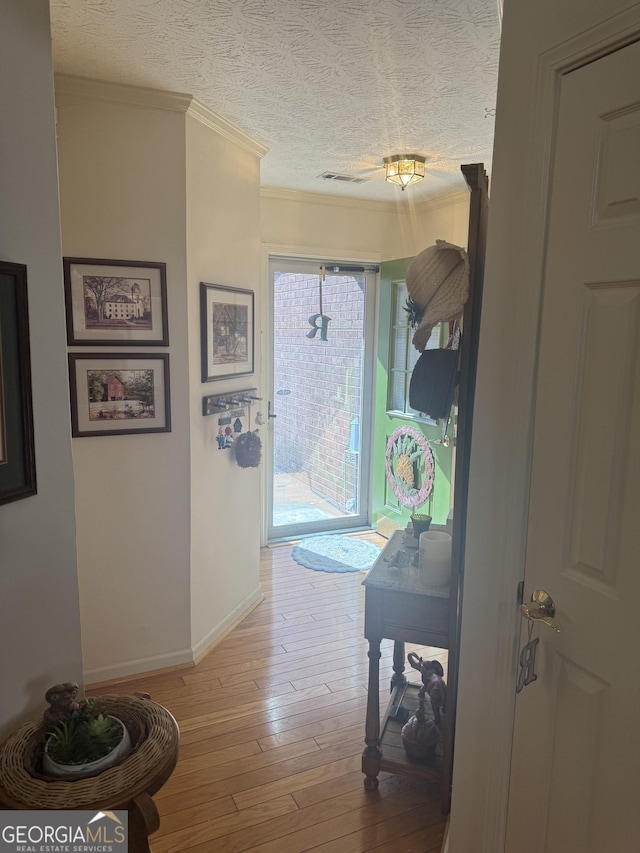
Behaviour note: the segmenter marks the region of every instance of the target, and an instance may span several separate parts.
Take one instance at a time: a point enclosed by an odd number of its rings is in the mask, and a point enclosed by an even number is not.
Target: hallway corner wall
[[[27,266],[37,494],[0,506],[0,651],[3,687],[0,696],[0,740],[28,716],[42,711],[45,691],[56,682],[74,680],[82,684],[82,658],[75,535],[74,492],[68,398],[55,135],[55,119],[48,1],[4,0],[0,33],[0,59],[4,72],[0,76],[0,111],[2,115],[2,156],[0,160],[0,259]]]

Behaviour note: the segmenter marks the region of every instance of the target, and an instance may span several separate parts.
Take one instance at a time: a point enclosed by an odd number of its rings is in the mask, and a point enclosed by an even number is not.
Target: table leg
[[[129,805],[129,847],[130,853],[152,853],[149,845],[148,836],[158,830],[160,822],[157,808],[149,795],[143,792],[134,798]]]
[[[365,747],[362,757],[362,770],[365,775],[364,786],[367,790],[374,791],[378,786],[378,777],[381,754],[379,741],[380,737],[379,681],[380,639],[369,639],[369,664],[368,692],[365,735]]]
[[[394,643],[393,658],[393,668],[394,674],[391,680],[391,692],[395,686],[396,687],[406,684],[407,680],[404,675],[405,665],[405,645],[403,641],[396,640]]]

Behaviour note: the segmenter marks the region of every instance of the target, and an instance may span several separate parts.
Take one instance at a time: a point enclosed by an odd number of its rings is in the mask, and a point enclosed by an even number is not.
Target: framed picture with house
[[[254,370],[254,291],[200,282],[201,308],[201,339],[202,381],[207,382],[220,379],[253,374]]]
[[[72,436],[76,437],[171,432],[169,357],[166,353],[151,354],[131,353],[124,354],[98,353],[69,353],[69,368],[71,404]]]
[[[34,433],[33,425],[27,287],[27,269],[25,265],[0,261],[0,505],[36,494],[36,479]]]
[[[169,346],[168,332],[166,264],[158,262],[90,259],[65,257],[63,263],[68,342],[70,346],[84,345]]]

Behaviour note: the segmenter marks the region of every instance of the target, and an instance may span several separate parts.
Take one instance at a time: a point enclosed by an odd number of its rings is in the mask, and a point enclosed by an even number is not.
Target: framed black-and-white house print
[[[165,353],[151,354],[129,353],[125,354],[101,353],[70,353],[69,357],[72,433],[73,437],[171,432],[169,373],[169,355]]]
[[[254,293],[250,290],[229,287],[201,282],[201,315],[202,381],[205,382],[238,376],[254,374]]]
[[[27,269],[25,265],[0,261],[0,505],[36,494],[36,478],[32,402],[27,292]]]
[[[109,345],[132,346],[167,346],[169,342],[168,333],[166,264],[153,262],[75,258],[65,257],[63,261],[67,323],[67,338],[69,346],[100,346]]]

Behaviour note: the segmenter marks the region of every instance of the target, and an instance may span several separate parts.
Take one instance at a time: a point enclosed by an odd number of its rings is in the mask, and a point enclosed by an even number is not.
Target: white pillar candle
[[[419,566],[422,579],[427,585],[437,587],[446,585],[450,582],[451,570],[451,549],[452,545],[451,536],[443,531],[428,530],[419,536]]]

